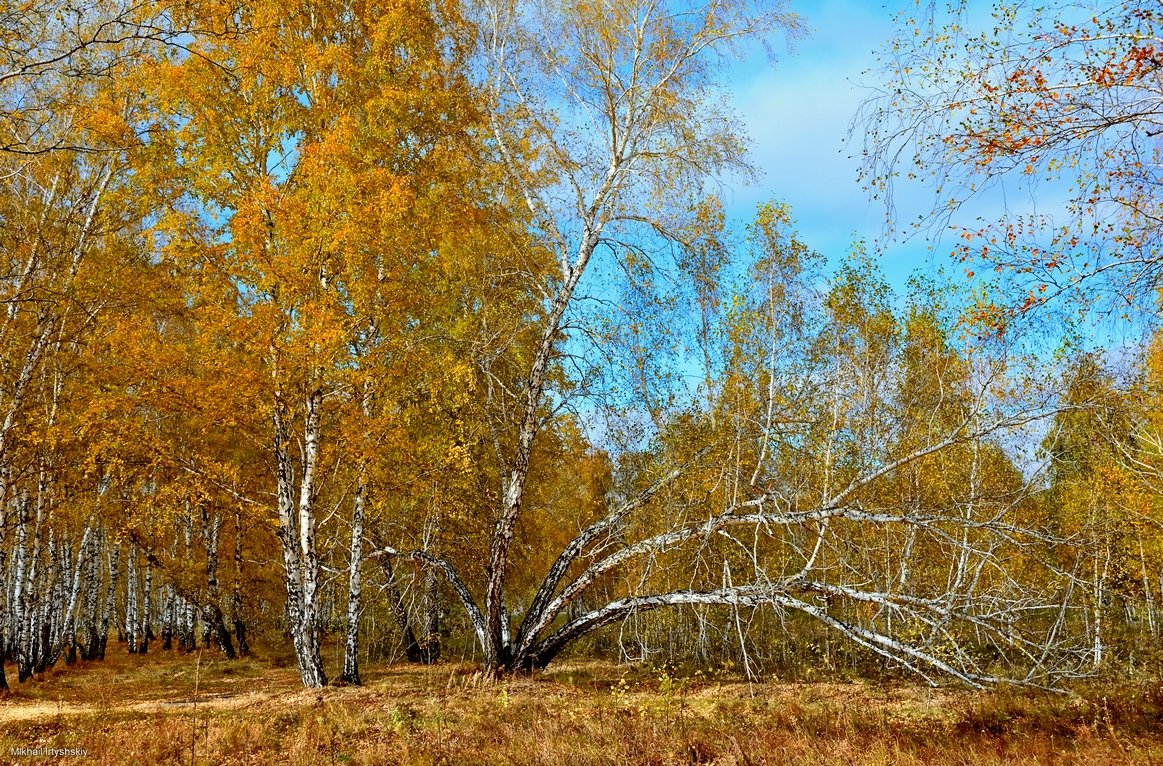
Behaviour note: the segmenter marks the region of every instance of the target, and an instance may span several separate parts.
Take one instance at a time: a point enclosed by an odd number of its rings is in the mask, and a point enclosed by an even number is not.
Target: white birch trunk
[[[236,505],[234,515],[234,547],[233,551],[234,567],[234,577],[231,609],[234,633],[239,655],[246,656],[250,654],[250,650],[246,636],[246,628],[243,613],[243,597],[242,593],[243,571],[243,534],[241,505]]]
[[[126,570],[127,575],[126,590],[126,600],[124,621],[126,638],[128,643],[128,653],[133,654],[138,652],[138,631],[139,627],[138,608],[138,581],[136,544],[130,543],[127,553]]]
[[[218,578],[219,557],[218,553],[221,524],[221,518],[216,514],[211,516],[204,504],[202,515],[206,560],[207,599],[203,609],[203,616],[206,626],[206,630],[215,640],[227,658],[234,660],[237,656],[228,630],[226,629],[220,604],[220,592]]]
[[[358,656],[359,648],[359,622],[361,611],[361,584],[363,557],[364,513],[365,497],[367,489],[366,478],[366,467],[361,463],[353,504],[353,508],[349,554],[349,590],[347,604],[344,662],[341,680],[351,684],[361,684]]]
[[[1105,650],[1103,634],[1105,611],[1104,605],[1105,597],[1105,587],[1111,556],[1109,543],[1103,552],[1102,562],[1100,568],[1100,551],[1096,549],[1094,560],[1094,583],[1093,604],[1094,614],[1093,637],[1093,667],[1097,670],[1101,668],[1105,658]]]
[[[163,588],[162,625],[161,629],[162,651],[172,651],[174,630],[176,603],[174,587],[168,583]]]
[[[295,500],[295,480],[289,449],[289,432],[284,419],[286,407],[279,395],[274,412],[277,489],[280,523],[279,536],[283,544],[285,579],[287,594],[286,609],[289,627],[298,662],[303,686],[310,688],[324,687],[327,681],[322,662],[319,635],[318,581],[320,566],[315,539],[316,520],[314,514],[315,475],[318,457],[322,394],[317,390],[308,395],[303,437],[302,473],[298,483],[298,501]]]
[[[152,563],[147,555],[145,575],[142,582],[141,604],[139,614],[139,626],[138,630],[139,640],[139,653],[147,654],[149,642],[153,636],[152,629],[152,602],[153,598],[152,587]]]
[[[180,645],[185,652],[192,652],[196,647],[195,618],[193,603],[184,595],[179,597],[179,617]],[[193,558],[192,528],[192,521],[188,505],[182,518],[183,528],[182,527],[185,551],[188,558]]]
[[[26,627],[25,612],[27,608],[26,583],[28,566],[28,516],[29,500],[26,492],[22,492],[16,499],[17,512],[15,542],[14,565],[14,580],[12,600],[12,628],[13,636],[12,643],[18,667],[18,679],[22,682],[28,679],[23,670],[24,664],[21,657],[26,641]]]
[[[99,596],[99,568],[98,564],[101,553],[101,544],[104,534],[94,534],[91,540],[91,549],[86,559],[84,580],[85,596],[82,623],[84,635],[81,651],[81,657],[85,660],[91,660],[96,659],[98,650],[98,632],[97,628]]]
[[[9,639],[11,628],[9,621],[10,614],[8,592],[7,529],[9,503],[8,498],[8,471],[0,460],[0,693],[9,688],[4,663],[8,655]]]
[[[116,542],[109,554],[105,604],[98,636],[99,643],[97,659],[104,659],[106,655],[110,622],[116,615],[116,589],[119,570],[120,542]]]
[[[93,556],[91,549],[93,537],[93,529],[92,525],[86,525],[79,547],[75,564],[72,569],[72,574],[67,601],[64,608],[64,618],[60,640],[60,649],[55,653],[59,654],[62,650],[66,652],[66,664],[73,664],[76,659],[76,638],[75,615],[81,587],[82,573]]]

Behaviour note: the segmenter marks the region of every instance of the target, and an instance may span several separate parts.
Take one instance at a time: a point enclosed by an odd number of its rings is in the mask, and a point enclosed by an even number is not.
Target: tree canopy
[[[226,656],[289,646],[304,686],[361,682],[361,660],[390,658],[435,663],[452,647],[493,674],[541,669],[566,652],[732,658],[751,678],[824,645],[824,664],[963,682],[1050,685],[1106,666],[1156,632],[1160,581],[1159,338],[1125,365],[1096,353],[1051,360],[1016,332],[973,333],[982,305],[966,286],[930,273],[894,292],[862,242],[830,261],[801,241],[790,207],[773,200],[741,224],[711,190],[724,174],[754,171],[724,73],[729,62],[804,29],[787,2],[346,0],[14,6],[0,16],[0,574],[0,645],[22,682],[60,660],[103,658],[111,631],[133,652],[212,645]],[[869,105],[868,170],[873,188],[888,195],[905,146],[940,183],[933,216],[944,223],[979,183],[1009,175],[1067,174],[1074,190],[1067,219],[1049,233],[1019,217],[967,227],[960,255],[1014,280],[990,320],[1000,324],[1059,295],[1154,297],[1154,250],[1154,11],[1124,6],[1089,19],[1029,17],[1003,8],[992,36],[934,16],[903,22],[883,99]],[[331,671],[323,646],[330,636],[343,651]]]

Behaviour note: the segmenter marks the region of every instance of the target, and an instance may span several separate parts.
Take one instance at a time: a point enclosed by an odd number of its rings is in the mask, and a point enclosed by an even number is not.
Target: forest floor
[[[1163,687],[1158,680],[1082,686],[1067,695],[1003,689],[984,692],[870,683],[752,684],[733,677],[675,677],[664,671],[626,668],[607,663],[562,663],[541,674],[483,685],[470,664],[428,666],[374,665],[365,671],[365,686],[302,690],[295,670],[253,658],[229,662],[212,653],[186,655],[159,651],[132,657],[118,644],[105,662],[62,666],[14,689],[0,700],[0,763],[135,764],[489,764],[734,764],[905,764],[1163,764]]]

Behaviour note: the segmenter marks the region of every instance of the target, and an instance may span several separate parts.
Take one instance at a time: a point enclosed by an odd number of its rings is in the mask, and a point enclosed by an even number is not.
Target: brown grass
[[[99,764],[537,764],[568,766],[587,764],[943,764],[1163,764],[1163,689],[1157,681],[1080,688],[1068,696],[1000,689],[983,694],[904,685],[828,684],[752,684],[730,677],[675,678],[666,671],[622,668],[606,663],[562,664],[541,675],[482,684],[469,665],[371,667],[364,686],[302,691],[295,670],[256,660],[228,662],[208,653],[201,658],[160,652],[137,658],[117,647],[108,661],[59,669],[14,691],[0,703],[0,762]],[[12,756],[12,748],[80,748],[85,758]]]

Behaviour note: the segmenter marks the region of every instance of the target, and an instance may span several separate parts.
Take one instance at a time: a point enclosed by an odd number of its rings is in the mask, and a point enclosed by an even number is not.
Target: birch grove
[[[472,659],[490,676],[539,670],[564,656],[733,662],[748,678],[848,669],[981,686],[1004,682],[1044,686],[1112,668],[1158,640],[1163,572],[1159,338],[1118,359],[1070,352],[1053,358],[1023,323],[1005,320],[957,280],[923,274],[895,293],[859,242],[848,255],[814,253],[798,237],[792,210],[772,201],[741,223],[711,191],[730,179],[757,175],[725,75],[728,63],[776,50],[805,33],[793,3],[647,0],[611,3],[504,0],[257,2],[226,8],[216,3],[98,3],[63,22],[30,8],[0,19],[0,304],[0,649],[22,683],[53,667],[125,653],[214,651],[229,660],[255,652],[294,665],[304,687],[361,683],[371,662]],[[796,183],[768,168],[773,185]]]

